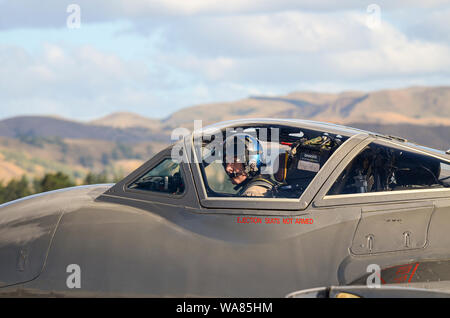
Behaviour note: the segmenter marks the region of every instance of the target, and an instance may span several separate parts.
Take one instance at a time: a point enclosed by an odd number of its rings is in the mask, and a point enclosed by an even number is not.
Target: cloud
[[[31,54],[21,48],[4,46],[0,47],[1,62],[3,66],[0,70],[0,79],[2,87],[6,89],[6,93],[13,94],[12,88],[21,85],[38,84],[42,87],[38,92],[46,91],[50,88],[69,86],[83,87],[84,90],[97,90],[107,87],[123,85],[130,81],[135,82],[142,81],[147,82],[150,75],[148,69],[144,64],[135,62],[122,60],[113,54],[103,53],[90,46],[83,46],[72,49],[52,44],[44,44],[42,50],[37,54]],[[19,96],[36,93],[34,92],[22,91]]]
[[[289,11],[275,14],[245,15],[219,17],[193,18],[180,19],[166,28],[164,33],[167,43],[167,48],[182,46],[190,51],[203,56],[254,56],[304,53],[325,50],[345,50],[357,48],[367,45],[367,38],[370,31],[366,26],[364,21],[355,18],[356,13],[325,14],[306,13]],[[349,34],[353,34],[351,38],[347,38]]]
[[[81,109],[93,113],[97,110],[117,107],[121,108],[148,105],[153,99],[151,91],[161,87],[159,81],[155,80],[154,75],[144,63],[136,61],[124,61],[113,54],[101,52],[90,46],[83,46],[73,49],[53,44],[44,44],[43,49],[37,54],[31,54],[18,47],[0,46],[0,87],[2,87],[1,102],[3,112],[13,109],[19,109],[23,112],[36,113],[54,112],[58,109],[69,116]]]
[[[450,43],[450,7],[449,7],[438,10],[433,10],[427,14],[422,14],[414,21],[411,24],[406,31],[410,36],[422,39],[432,40],[433,41],[443,43]]]
[[[307,81],[356,81],[373,77],[399,78],[404,76],[443,75],[450,76],[450,47],[446,44],[409,37],[387,21],[383,21],[378,28],[369,28],[366,23],[366,15],[352,12],[339,14],[327,14],[285,12],[271,15],[234,16],[222,17],[218,19],[204,18],[184,20],[166,32],[166,51],[170,52],[161,59],[162,63],[174,65],[181,71],[199,74],[206,81],[218,82],[222,81],[244,84],[277,84]]]
[[[81,8],[81,23],[91,23],[124,20],[152,24],[156,20],[162,21],[172,18],[199,16],[224,16],[228,15],[276,13],[287,11],[304,11],[327,12],[351,10],[364,12],[368,3],[363,3],[359,0],[343,0],[339,1],[325,0],[316,1],[304,0],[231,0],[225,1],[195,0],[184,1],[176,0],[153,0],[149,1],[133,0],[44,0],[31,6],[29,0],[17,0],[13,1],[0,1],[0,29],[32,27],[52,27],[65,28],[68,15],[66,11],[68,4],[77,3]],[[406,7],[410,9],[428,9],[439,8],[447,4],[447,0],[399,0],[395,1],[389,0],[380,0],[375,2],[385,11],[393,10]]]
[[[418,39],[414,37],[410,37],[387,22],[383,22],[380,27],[373,30],[368,34],[370,46],[362,49],[351,49],[339,52],[334,52],[327,57],[327,60],[335,67],[331,68],[338,74],[343,74],[345,78],[357,78],[380,77],[384,76],[388,78],[397,77],[401,77],[407,75],[417,76],[426,75],[450,75],[450,48],[448,44],[439,42],[435,42],[427,39]]]
[[[227,83],[217,83],[212,85],[208,82],[199,80],[193,74],[176,69],[173,65],[158,63],[150,65],[142,60],[125,60],[112,53],[105,52],[88,45],[74,47],[52,43],[44,43],[41,50],[37,52],[29,52],[21,47],[0,45],[0,84],[1,89],[0,100],[0,117],[31,114],[48,114],[85,120],[99,117],[115,111],[128,111],[140,113],[152,117],[164,117],[179,108],[194,104],[222,100],[230,100],[247,95],[249,91],[241,87],[237,88]]]

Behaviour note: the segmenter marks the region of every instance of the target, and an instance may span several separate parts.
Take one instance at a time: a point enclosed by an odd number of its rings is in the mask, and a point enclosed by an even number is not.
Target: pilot
[[[261,175],[262,157],[262,148],[258,140],[254,137],[248,134],[242,133],[238,133],[227,138],[224,143],[223,150],[223,163],[225,171],[235,186],[235,190],[239,190],[237,196],[267,197],[271,196],[275,183],[268,178]]]

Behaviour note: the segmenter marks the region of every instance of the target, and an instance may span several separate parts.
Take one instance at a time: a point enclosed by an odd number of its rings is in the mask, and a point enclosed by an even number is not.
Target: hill
[[[0,137],[0,182],[4,183],[12,179],[25,175],[30,178],[42,177],[45,173],[60,171],[68,175],[75,181],[81,181],[89,172],[98,173],[104,173],[111,179],[126,175],[139,166],[164,147],[167,143],[149,142],[126,143],[93,139],[58,139],[37,137],[23,140],[7,137]]]
[[[450,126],[450,87],[411,87],[406,89],[386,90],[371,92],[344,92],[335,94],[308,92],[296,92],[283,96],[276,97],[256,96],[233,102],[208,104],[189,107],[176,112],[163,121],[166,126],[175,127],[186,124],[192,123],[194,119],[201,119],[208,123],[232,119],[256,117],[289,118],[299,118],[345,124],[360,122],[382,124],[398,124],[431,125],[435,126],[439,125]]]
[[[133,142],[131,143],[146,141],[169,142],[167,134],[153,131],[143,127],[133,127],[121,128],[96,125],[69,120],[46,116],[19,116],[0,121],[0,136],[28,140],[41,137],[52,137],[76,139],[91,139],[121,142]]]
[[[142,116],[134,113],[128,112],[116,112],[118,113],[113,113],[101,118],[90,121],[88,124],[96,126],[105,126],[124,129],[129,128],[139,127],[148,129],[152,131],[157,131],[161,129],[161,121],[157,119],[153,119]]]

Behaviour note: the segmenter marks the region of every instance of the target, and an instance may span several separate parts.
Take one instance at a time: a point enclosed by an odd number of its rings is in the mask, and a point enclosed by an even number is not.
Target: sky
[[[184,107],[205,103],[236,100],[256,95],[263,96],[283,95],[295,91],[339,92],[349,90],[371,91],[381,89],[400,88],[417,85],[432,86],[450,85],[450,0],[393,0],[376,2],[356,0],[270,0],[231,0],[223,1],[201,0],[27,0],[0,0],[0,118],[34,114],[60,116],[80,120],[91,120],[118,111],[134,112],[148,117],[163,118]]]

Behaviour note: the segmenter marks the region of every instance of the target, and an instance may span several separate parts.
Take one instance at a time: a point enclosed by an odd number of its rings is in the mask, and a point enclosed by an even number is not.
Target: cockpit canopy
[[[275,186],[268,196],[278,198],[299,198],[321,168],[339,146],[346,141],[349,137],[321,130],[309,129],[286,125],[261,123],[252,125],[247,124],[207,130],[201,134],[197,134],[194,138],[194,144],[208,197],[239,196],[239,187],[232,183],[224,168],[223,158],[228,158],[224,152],[228,150],[224,145],[224,141],[235,135],[240,136],[244,134],[249,135],[258,140],[262,148],[262,154],[261,158],[262,164],[259,177],[269,181]]]

